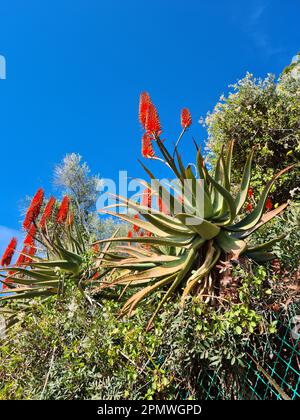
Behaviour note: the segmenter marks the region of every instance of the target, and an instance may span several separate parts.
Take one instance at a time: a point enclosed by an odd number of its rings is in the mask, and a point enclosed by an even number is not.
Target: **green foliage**
[[[196,298],[190,299],[183,311],[178,311],[178,302],[166,306],[165,310],[155,322],[152,330],[145,333],[145,327],[149,314],[147,307],[140,307],[134,319],[118,319],[119,303],[111,300],[103,300],[101,307],[87,305],[76,288],[70,286],[64,296],[57,299],[51,298],[46,304],[42,304],[36,299],[31,301],[33,311],[29,314],[23,313],[22,324],[0,347],[0,399],[164,399],[201,398],[201,389],[197,382],[202,369],[213,369],[217,378],[224,378],[224,374],[232,376],[236,391],[238,390],[238,378],[243,368],[243,361],[249,341],[254,332],[265,335],[269,332],[261,327],[268,324],[266,320],[262,323],[262,313],[255,312],[247,299],[242,299],[241,303],[229,307],[225,304],[218,309],[205,305]],[[260,281],[255,282],[254,277],[243,285],[243,292],[248,296],[261,289]],[[231,392],[224,383],[224,393]],[[251,291],[246,288],[251,285]]]
[[[218,154],[222,146],[232,140],[236,143],[236,155],[233,166],[235,179],[239,178],[242,172],[242,165],[250,149],[255,146],[258,151],[254,164],[254,176],[251,184],[254,189],[260,191],[269,177],[275,172],[293,163],[299,163],[300,155],[300,77],[287,70],[276,84],[273,76],[269,76],[264,79],[257,79],[248,73],[246,77],[232,86],[233,90],[227,97],[223,96],[214,108],[213,112],[207,115],[206,121],[209,137],[207,146],[213,153]],[[274,203],[285,201],[289,198],[289,191],[298,186],[299,182],[299,168],[295,168],[292,172],[283,176],[280,181],[280,188],[273,192],[273,199]],[[292,65],[299,67],[299,63]]]
[[[282,214],[260,230],[254,233],[255,241],[258,242],[264,242],[269,240],[273,237],[284,233],[284,239],[274,245],[273,250],[277,256],[283,268],[287,269],[290,274],[292,274],[299,269],[300,263],[300,202],[294,194],[295,201],[291,202],[286,212]]]

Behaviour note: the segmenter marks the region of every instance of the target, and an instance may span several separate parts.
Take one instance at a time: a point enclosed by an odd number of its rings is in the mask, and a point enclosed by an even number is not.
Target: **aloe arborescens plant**
[[[281,238],[275,238],[267,243],[255,245],[250,242],[251,234],[285,209],[288,204],[283,204],[272,210],[264,213],[270,190],[277,178],[290,169],[290,166],[279,172],[268,182],[254,208],[247,214],[243,210],[249,188],[254,148],[249,154],[238,190],[232,186],[231,175],[234,143],[230,141],[226,151],[222,151],[217,161],[215,171],[209,171],[197,145],[197,156],[195,165],[184,166],[178,150],[179,143],[184,133],[191,123],[190,113],[187,109],[183,110],[181,117],[182,132],[171,155],[160,138],[161,127],[157,111],[148,94],[143,92],[140,101],[140,121],[145,130],[143,138],[142,155],[147,158],[164,161],[173,172],[177,180],[169,189],[159,182],[150,170],[142,164],[153,182],[144,184],[152,196],[158,199],[158,208],[148,207],[145,203],[118,196],[116,206],[125,206],[130,210],[127,215],[112,212],[110,207],[103,210],[107,213],[116,216],[134,225],[135,236],[131,232],[128,238],[111,238],[100,242],[120,242],[118,246],[102,254],[100,265],[105,275],[101,288],[120,286],[139,288],[126,302],[122,314],[131,313],[143,298],[160,289],[166,290],[150,321],[149,325],[164,303],[178,290],[182,290],[181,304],[189,294],[202,295],[208,303],[218,293],[216,281],[218,274],[217,266],[223,262],[238,261],[241,256],[260,262],[272,259],[274,255],[270,252],[273,243]],[[201,203],[196,193],[198,185],[202,186]],[[161,153],[162,157],[155,156],[154,148],[155,143]],[[131,246],[123,245],[126,240]],[[140,230],[146,234],[136,234]]]

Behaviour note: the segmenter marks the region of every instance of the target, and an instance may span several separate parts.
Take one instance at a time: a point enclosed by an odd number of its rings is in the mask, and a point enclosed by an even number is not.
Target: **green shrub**
[[[267,334],[274,331],[274,324],[270,323],[267,331],[261,327],[269,296],[266,292],[270,286],[265,270],[260,268],[255,276],[248,274],[240,267],[234,272],[239,281],[240,298],[238,303],[228,306],[225,300],[218,310],[202,303],[195,298],[189,300],[184,311],[178,311],[178,303],[168,304],[150,332],[145,332],[148,315],[146,307],[138,308],[134,318],[118,320],[119,302],[105,301],[92,309],[75,288],[69,289],[64,299],[51,298],[46,305],[35,301],[31,302],[33,309],[30,315],[25,315],[22,323],[17,326],[18,331],[0,347],[0,399],[145,399],[201,398],[201,389],[198,385],[198,379],[202,369],[214,369],[216,376],[224,379],[224,375],[237,378],[243,368],[243,360],[249,341],[254,334]],[[224,393],[233,392],[224,386]]]
[[[251,147],[256,146],[258,151],[254,167],[255,174],[252,179],[252,188],[260,190],[270,176],[277,171],[293,163],[299,163],[300,155],[300,77],[295,78],[291,72],[287,72],[276,82],[273,76],[269,75],[264,79],[257,79],[248,73],[245,78],[232,85],[233,91],[229,93],[227,97],[222,96],[212,112],[207,115],[206,122],[209,137],[207,146],[214,154],[218,154],[223,144],[227,144],[230,140],[235,140],[236,154],[239,158],[234,158],[234,172],[237,178],[241,175],[243,163]],[[290,196],[288,192],[299,185],[299,168],[295,168],[294,171],[282,177],[279,186],[273,194],[274,203],[286,201]]]

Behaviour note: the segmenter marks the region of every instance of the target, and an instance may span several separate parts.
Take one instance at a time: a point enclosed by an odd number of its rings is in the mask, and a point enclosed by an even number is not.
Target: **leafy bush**
[[[145,327],[149,313],[146,307],[139,308],[134,319],[118,319],[119,303],[106,299],[101,306],[92,307],[84,301],[76,288],[70,288],[64,297],[42,305],[38,300],[31,301],[32,311],[29,315],[24,313],[22,323],[14,336],[8,338],[0,348],[0,399],[144,399],[202,398],[201,388],[197,382],[202,369],[214,369],[216,377],[222,379],[225,393],[232,396],[232,386],[238,390],[238,378],[243,368],[243,359],[253,332],[267,334],[274,331],[274,325],[266,322],[263,317],[268,296],[265,292],[269,286],[265,271],[259,271],[255,276],[247,274],[247,279],[241,267],[238,275],[242,282],[240,303],[232,305],[230,309],[225,305],[217,310],[202,303],[196,298],[190,299],[183,311],[178,311],[178,302],[166,306],[164,312],[155,322],[153,330],[145,332]],[[232,378],[230,388],[224,382],[224,374]],[[257,312],[252,308],[261,306]]]
[[[223,96],[214,108],[213,112],[207,115],[206,122],[209,136],[207,146],[214,153],[219,153],[222,146],[232,140],[236,141],[236,156],[233,167],[235,176],[239,177],[242,172],[242,165],[249,150],[254,146],[259,150],[254,163],[254,176],[251,184],[256,190],[261,190],[268,178],[275,172],[293,163],[299,163],[300,155],[300,77],[287,70],[276,83],[273,76],[269,75],[264,79],[257,79],[248,73],[245,78],[232,85],[233,91],[227,97]],[[289,191],[297,187],[299,183],[298,177],[299,167],[292,172],[282,177],[279,184],[280,188],[273,192],[273,199],[274,203],[285,201],[289,198]],[[296,68],[300,66],[299,61]]]

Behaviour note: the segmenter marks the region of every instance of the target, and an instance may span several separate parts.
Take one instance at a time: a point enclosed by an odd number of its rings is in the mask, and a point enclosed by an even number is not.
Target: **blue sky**
[[[0,26],[0,53],[5,57],[7,65],[7,80],[0,80],[1,151],[0,159],[2,194],[0,209],[0,253],[10,237],[20,226],[20,204],[24,196],[31,195],[42,185],[50,195],[53,166],[69,152],[79,152],[89,164],[93,172],[107,178],[117,178],[119,169],[128,170],[131,176],[143,176],[138,162],[141,132],[137,119],[138,98],[140,91],[148,90],[159,110],[166,141],[172,142],[179,132],[179,110],[185,106],[190,108],[194,121],[189,137],[193,135],[199,141],[205,139],[205,132],[196,121],[212,108],[222,93],[226,93],[228,84],[242,78],[248,70],[258,76],[265,76],[269,71],[278,75],[300,48],[299,29],[300,4],[298,0],[255,0],[251,1],[237,0],[63,0],[9,0],[1,3]],[[192,149],[186,138],[183,148],[186,157]]]

